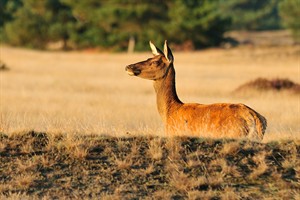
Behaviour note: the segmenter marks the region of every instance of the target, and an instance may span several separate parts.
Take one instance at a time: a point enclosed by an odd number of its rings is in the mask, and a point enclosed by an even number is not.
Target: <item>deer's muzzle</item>
[[[127,65],[125,69],[128,74],[132,76],[138,76],[141,72],[141,70],[136,68],[134,65],[129,65],[128,67]]]

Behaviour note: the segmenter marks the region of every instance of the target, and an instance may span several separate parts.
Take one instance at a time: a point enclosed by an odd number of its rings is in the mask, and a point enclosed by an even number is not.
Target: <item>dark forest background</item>
[[[1,42],[16,46],[42,49],[46,49],[49,43],[62,42],[62,49],[73,49],[96,48],[114,51],[122,51],[127,49],[130,38],[135,41],[135,49],[139,51],[148,49],[148,41],[152,40],[158,44],[167,39],[177,46],[189,45],[193,49],[197,49],[219,45],[225,40],[224,33],[231,30],[241,30],[254,31],[267,30],[290,29],[295,40],[300,42],[300,0],[183,0],[154,0],[150,1],[145,0],[54,0],[0,0],[0,36]]]

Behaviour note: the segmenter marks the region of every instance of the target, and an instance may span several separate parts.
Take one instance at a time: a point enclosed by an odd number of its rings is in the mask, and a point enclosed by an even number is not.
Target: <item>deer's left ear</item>
[[[159,55],[163,55],[163,52],[159,49],[150,41],[149,40],[149,44],[152,51],[152,53],[154,56]]]
[[[171,63],[175,60],[174,59],[172,52],[167,43],[167,40],[165,40],[164,47],[164,54],[167,60]]]

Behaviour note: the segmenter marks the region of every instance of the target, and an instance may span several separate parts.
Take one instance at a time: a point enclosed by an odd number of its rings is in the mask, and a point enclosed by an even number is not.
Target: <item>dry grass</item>
[[[0,198],[33,199],[84,199],[88,198],[95,199],[152,199],[245,199],[295,199],[300,191],[299,176],[300,162],[300,146],[293,141],[272,142],[263,144],[249,141],[215,140],[196,138],[128,137],[124,138],[107,136],[81,136],[81,144],[89,144],[85,156],[78,156],[78,152],[69,150],[73,148],[73,143],[68,143],[62,148],[61,143],[71,136],[55,135],[31,132],[12,136],[1,135],[1,142],[7,146],[0,154]],[[25,143],[31,140],[31,152],[23,152],[21,144]],[[224,151],[230,145],[239,146],[240,151]],[[172,142],[179,151],[176,155],[169,149]],[[155,145],[160,150],[159,157],[153,149]],[[48,145],[49,138],[53,138],[52,143]]]
[[[256,179],[261,175],[266,172],[266,171],[268,168],[267,164],[265,162],[266,152],[264,151],[259,154],[254,156],[253,159],[254,162],[256,166],[252,168],[254,169],[252,171],[250,175],[249,173],[249,179]]]
[[[277,78],[270,80],[263,78],[258,78],[254,80],[246,83],[238,87],[235,91],[237,93],[244,93],[251,90],[256,91],[266,92],[267,91],[280,92],[280,93],[284,92],[289,93],[287,92],[298,94],[300,94],[300,84],[296,83],[293,82],[288,79],[283,79]]]
[[[161,160],[163,156],[163,151],[162,146],[161,139],[155,139],[150,142],[149,147],[148,153],[153,160]]]
[[[1,60],[9,66],[10,70],[0,72],[1,81],[0,88],[1,101],[0,114],[0,131],[10,134],[17,132],[33,130],[43,132],[77,134],[103,134],[116,136],[135,135],[163,135],[163,127],[155,105],[155,96],[151,81],[130,77],[123,71],[126,65],[151,57],[151,53],[127,54],[117,54],[73,52],[43,52],[19,49],[1,46]],[[226,50],[215,49],[197,52],[183,53],[175,52],[175,66],[177,73],[177,87],[180,98],[185,102],[213,103],[218,102],[242,102],[252,107],[268,119],[268,126],[265,141],[275,140],[279,138],[299,138],[300,132],[300,112],[299,95],[292,95],[288,93],[266,92],[252,92],[236,95],[231,94],[234,89],[246,82],[261,77],[270,79],[275,78],[287,78],[297,83],[300,83],[299,46],[292,47],[256,48],[242,48]]]
[[[243,48],[227,50],[215,49],[190,53],[175,53],[175,67],[177,71],[177,87],[180,98],[185,102],[213,103],[218,102],[242,102],[252,107],[268,119],[268,127],[263,143],[239,140],[215,140],[207,138],[193,138],[185,137],[165,138],[161,121],[156,109],[154,92],[150,81],[129,77],[123,69],[126,65],[148,58],[151,53],[129,54],[92,54],[81,52],[41,52],[1,46],[0,60],[6,63],[10,70],[0,72],[0,199],[125,199],[281,199],[299,199],[300,185],[300,103],[299,95],[281,92],[258,92],[252,91],[236,94],[232,93],[234,89],[245,82],[259,77],[272,78],[287,78],[295,82],[300,82],[299,46],[275,48]]]

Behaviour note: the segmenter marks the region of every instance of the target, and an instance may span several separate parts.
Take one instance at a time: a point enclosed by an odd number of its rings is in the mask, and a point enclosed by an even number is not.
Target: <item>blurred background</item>
[[[158,45],[168,38],[174,50],[191,50],[219,46],[229,47],[242,43],[250,43],[251,34],[245,39],[245,32],[231,32],[234,31],[258,31],[277,30],[276,36],[280,37],[281,41],[270,41],[272,45],[284,42],[291,44],[300,43],[300,0],[197,0],[167,0],[163,1],[157,0],[150,1],[144,0],[64,0],[0,0],[0,41],[15,46],[43,49],[62,49],[67,50],[93,48],[105,51],[141,51],[148,50],[148,40],[154,40]],[[272,33],[268,32],[258,36],[264,40]],[[289,32],[278,32],[278,31],[287,29]]]

